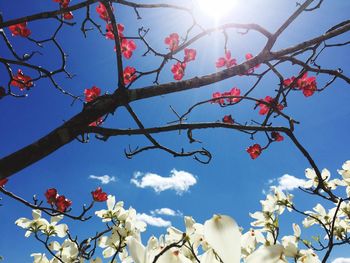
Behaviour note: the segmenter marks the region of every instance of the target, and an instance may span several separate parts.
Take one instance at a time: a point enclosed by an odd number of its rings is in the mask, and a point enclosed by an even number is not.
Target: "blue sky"
[[[170,208],[185,215],[191,215],[199,222],[203,222],[214,213],[228,214],[247,230],[250,222],[249,213],[260,209],[259,200],[265,198],[261,191],[269,189],[268,181],[289,174],[300,178],[304,178],[304,171],[309,165],[304,157],[289,140],[274,144],[257,159],[253,161],[244,150],[253,143],[248,136],[228,130],[195,131],[195,137],[203,142],[203,146],[211,151],[213,158],[210,164],[204,165],[196,162],[190,158],[176,158],[159,151],[150,151],[136,156],[130,160],[126,159],[123,152],[128,146],[146,145],[147,141],[141,137],[113,137],[106,143],[91,138],[90,144],[82,144],[76,141],[65,146],[46,158],[13,176],[7,185],[8,189],[30,200],[35,193],[41,200],[46,189],[54,187],[73,201],[73,212],[78,213],[82,204],[90,201],[90,191],[101,185],[98,180],[89,179],[89,175],[115,177],[115,181],[103,185],[103,189],[139,212],[150,215],[151,211],[162,208]],[[306,98],[299,92],[291,95],[289,105],[284,111],[302,123],[296,129],[296,135],[321,168],[327,167],[334,175],[343,162],[350,158],[348,137],[350,110],[349,105],[350,93],[344,81],[338,80],[322,93]],[[0,101],[1,144],[0,156],[4,156],[38,139],[80,111],[82,107],[81,103],[71,104],[71,98],[64,96],[43,80],[37,83],[25,99],[6,98]],[[104,92],[113,92],[117,84],[117,74],[112,42],[106,40],[94,31],[89,32],[86,40],[79,29],[85,12],[75,12],[76,27],[66,27],[57,37],[68,54],[68,70],[77,76],[69,81],[63,75],[57,79],[64,88],[75,94],[83,94],[84,89],[97,85]],[[218,84],[187,92],[136,102],[131,105],[147,127],[154,125],[163,125],[176,118],[168,106],[172,105],[180,114],[196,102],[210,98],[213,92],[230,90],[234,85],[246,91],[254,78],[236,77]],[[30,262],[29,254],[44,251],[32,238],[26,239],[23,231],[13,224],[18,217],[30,217],[31,213],[29,209],[5,197],[0,208],[0,223],[2,227],[2,237],[0,241],[0,255],[5,256],[5,262]],[[137,20],[132,9],[119,7],[116,12],[120,22],[125,24],[125,35],[134,36],[141,25],[151,28],[148,39],[158,50],[166,51],[163,39],[172,32],[184,33],[190,23],[189,18],[178,12],[141,10],[142,20]],[[349,1],[325,1],[321,9],[303,14],[281,37],[274,49],[286,47],[321,34],[335,24],[348,19]],[[247,23],[256,22],[273,32],[295,8],[295,1],[267,1],[251,0],[237,6],[227,21]],[[173,169],[190,173],[197,182],[180,194],[173,190],[167,190],[157,193],[151,188],[140,188],[130,182],[136,172],[156,174],[163,177],[169,177]],[[214,34],[193,46],[197,51],[197,60],[188,65],[185,78],[215,72],[215,60],[223,54],[223,34]],[[188,121],[215,121],[230,113],[240,122],[252,119],[262,120],[251,103],[241,107],[222,109],[216,105],[206,105],[192,113]],[[57,4],[49,0],[45,1],[0,1],[0,9],[5,20],[57,8]],[[234,57],[243,62],[246,52],[256,54],[264,44],[263,39],[255,33],[244,35],[237,34],[232,30],[228,45]],[[350,69],[347,59],[349,48],[335,48],[324,53],[320,60],[324,65],[334,69],[340,67],[349,75]],[[159,61],[151,55],[140,58],[145,49],[140,42],[135,42],[138,46],[133,58],[124,63],[145,70],[154,67]],[[125,110],[120,108],[115,115],[108,119],[105,126],[126,128],[136,127]],[[157,136],[168,147],[189,148],[185,135],[175,132]],[[43,39],[53,28],[55,22],[31,22],[32,38]],[[96,219],[84,224],[72,224],[73,230],[83,238],[97,229],[102,229],[103,225]],[[260,97],[270,96],[278,83],[276,79],[270,74],[253,95]],[[55,51],[49,46],[43,50],[44,56],[35,58],[33,62],[51,66],[57,63]],[[39,49],[23,39],[10,37],[19,53]],[[310,209],[316,201],[307,197],[300,192],[294,191],[296,201],[303,204],[304,209]],[[182,228],[182,216],[171,217],[162,215],[163,220],[171,221],[174,226]],[[172,81],[169,63],[161,74],[160,83]],[[287,77],[292,76],[299,69],[289,64],[281,68]],[[166,229],[149,226],[144,239],[150,234],[160,235]],[[301,219],[287,213],[285,223],[287,231],[292,232],[290,222]],[[142,87],[150,84],[153,79],[147,78],[135,83],[133,87]],[[0,75],[0,85],[7,85],[7,74],[3,66]],[[207,26],[215,23],[198,12],[199,21]],[[348,256],[345,248],[334,251],[332,258]],[[10,57],[4,45],[0,43],[1,56]],[[93,17],[104,26],[104,21],[99,19],[92,8]],[[328,78],[318,77],[318,83],[324,83]],[[263,137],[258,136],[257,141],[263,144]],[[101,210],[105,205],[101,204],[96,207]]]

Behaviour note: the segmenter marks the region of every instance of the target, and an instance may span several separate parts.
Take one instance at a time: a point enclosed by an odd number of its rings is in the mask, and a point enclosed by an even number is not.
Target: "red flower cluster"
[[[59,3],[61,8],[64,9],[68,7],[70,3],[70,0],[53,0],[54,2]],[[71,12],[67,12],[63,14],[63,18],[66,20],[70,20],[74,18],[73,13]]]
[[[21,23],[9,26],[9,30],[11,31],[12,35],[12,36],[16,36],[27,37],[31,34],[31,30],[28,28],[27,27],[27,22],[22,22],[24,23]]]
[[[308,97],[313,95],[316,90],[317,92],[317,87],[316,78],[314,77],[308,77],[307,71],[303,76],[296,81],[296,77],[293,76],[293,77],[284,80],[283,85],[286,87],[290,87],[290,88],[302,90],[303,93],[305,97]]]
[[[85,89],[84,92],[85,98],[85,102],[90,102],[94,100],[98,97],[99,97],[101,93],[101,89],[99,87],[95,86],[93,86],[93,87],[89,89]],[[95,121],[89,124],[89,126],[95,126],[93,127],[100,126],[103,122],[103,118],[101,117]]]
[[[18,69],[17,73],[18,74],[12,77],[11,85],[17,87],[22,91],[25,89],[29,90],[33,85],[33,83],[31,77],[24,75],[23,71],[20,69]]]
[[[48,189],[45,193],[45,196],[47,200],[47,204],[48,203],[53,206],[55,205],[57,210],[61,212],[64,212],[71,206],[72,202],[72,201],[68,199],[63,195],[58,195],[58,193],[56,189],[54,188],[50,188],[52,189]]]
[[[132,55],[134,50],[136,49],[136,45],[134,41],[132,40],[128,40],[125,38],[123,33],[125,28],[123,24],[117,24],[117,29],[119,38],[121,43],[120,42],[121,47],[121,51],[124,57],[127,59],[131,58]],[[113,30],[113,26],[111,23],[107,23],[106,26],[106,39],[113,40],[115,39],[115,36]],[[116,47],[114,47],[114,51],[116,51]],[[107,20],[106,20],[107,22],[109,21]]]
[[[262,152],[262,149],[260,145],[259,144],[255,144],[251,146],[246,149],[246,150],[249,154],[252,159],[256,159]]]
[[[93,87],[89,89],[85,89],[84,91],[85,99],[86,102],[90,102],[94,100],[98,97],[99,97],[101,93],[101,89],[99,87],[93,86]]]
[[[227,124],[234,124],[234,120],[233,120],[231,115],[225,115],[222,120],[222,122],[226,123]]]
[[[284,137],[278,132],[273,131],[272,133],[271,131],[271,136],[274,141],[279,142],[284,140]]]
[[[178,63],[174,64],[171,68],[171,71],[173,74],[174,79],[177,80],[181,80],[183,77],[185,73],[186,63],[176,62]]]
[[[113,31],[113,25],[111,23],[107,23],[109,24],[106,24],[106,39],[112,40],[116,39],[115,38]],[[125,28],[123,24],[117,24],[117,29],[119,37],[119,38],[123,38],[124,36],[123,32]]]
[[[98,187],[95,191],[91,192],[92,196],[94,201],[98,202],[102,202],[107,200],[108,199],[107,194],[108,193],[102,192],[102,188],[100,187]]]
[[[0,187],[4,187],[4,186],[8,181],[8,179],[6,178],[2,179],[0,181]]]
[[[184,57],[183,62],[178,62],[171,67],[171,71],[173,74],[173,78],[176,80],[181,80],[183,77],[185,73],[186,65],[187,67],[187,62],[194,61],[196,57],[196,50],[194,49],[189,49],[185,48],[184,51]]]
[[[99,14],[99,17],[107,22],[110,21],[110,20],[106,7],[100,2],[96,8],[96,12]],[[112,10],[113,11],[114,11],[113,6],[111,6]]]
[[[196,56],[196,50],[194,49],[189,49],[185,48],[184,51],[185,55],[184,57],[184,61],[185,63],[188,62],[195,60]]]
[[[179,35],[177,33],[173,33],[171,34],[167,37],[165,38],[164,43],[169,46],[170,51],[173,51],[177,49],[179,45]]]
[[[269,96],[267,96],[261,101],[263,101],[270,104],[271,105],[268,105],[264,103],[258,103],[258,105],[260,108],[259,113],[260,115],[264,115],[268,113],[271,107],[274,109],[276,108],[280,111],[283,110],[284,106],[278,103],[277,103],[275,99]]]
[[[134,50],[136,49],[136,45],[134,41],[132,40],[123,39],[121,43],[121,51],[124,57],[127,59],[131,58],[132,55]]]
[[[124,77],[124,84],[126,84],[126,85],[133,82],[136,78],[137,77],[136,74],[136,69],[134,67],[128,66],[124,69],[123,75]]]
[[[213,97],[212,103],[219,103],[220,105],[224,105],[225,103],[225,99],[220,97],[231,96],[240,96],[240,89],[236,87],[233,87],[230,91],[224,92],[223,93],[217,92],[213,93],[212,97]],[[240,102],[239,101],[242,99],[240,98],[226,98],[226,100],[228,104]]]
[[[237,65],[237,60],[233,58],[231,58],[231,53],[230,51],[226,51],[225,53],[225,57],[221,57],[217,60],[216,65],[217,68],[220,68],[226,66],[226,68],[229,68],[233,66]]]

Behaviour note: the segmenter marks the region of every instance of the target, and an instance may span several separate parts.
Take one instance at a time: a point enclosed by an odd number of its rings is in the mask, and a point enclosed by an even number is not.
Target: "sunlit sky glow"
[[[217,19],[221,19],[219,18],[223,17],[229,13],[234,7],[237,2],[236,0],[218,0],[212,1],[214,0],[197,0],[197,2],[202,12],[211,17]]]

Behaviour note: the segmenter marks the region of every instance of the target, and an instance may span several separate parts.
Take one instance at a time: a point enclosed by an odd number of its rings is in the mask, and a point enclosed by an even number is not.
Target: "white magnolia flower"
[[[41,212],[42,211],[34,209],[36,210],[32,210],[32,215],[33,219],[32,220],[25,218],[19,218],[19,219],[15,221],[15,224],[22,228],[27,229],[28,229],[25,234],[25,237],[29,237],[31,234],[32,233],[36,233],[36,232],[45,230],[49,224],[47,220],[43,218],[41,218]]]
[[[44,229],[44,233],[48,235],[49,236],[54,236],[56,235],[61,238],[65,237],[67,234],[68,226],[65,224],[58,224],[58,222],[62,220],[64,216],[62,215],[58,215],[60,216],[55,216],[51,217],[50,223],[46,225],[46,229]]]
[[[73,263],[77,262],[78,258],[79,251],[77,245],[69,239],[65,239],[61,246],[60,242],[54,241],[49,244],[49,248],[53,251],[57,251],[56,256],[57,257],[61,259],[61,261],[60,261],[56,258],[52,258],[52,263],[58,263],[62,261],[66,263]],[[82,260],[79,261],[83,262]]]
[[[317,187],[319,181],[316,173],[314,169],[308,168],[305,171],[305,177],[309,179],[304,185],[305,188]],[[323,169],[321,173],[322,180],[324,181],[325,186],[327,186],[327,183],[330,178],[330,174],[329,170],[325,169]]]
[[[45,254],[38,253],[34,253],[30,255],[32,256],[30,257],[34,257],[34,259],[33,263],[50,263],[50,262],[46,256]]]
[[[282,244],[284,248],[284,252],[285,256],[289,257],[294,258],[298,255],[298,243],[300,239],[301,231],[299,225],[298,225],[294,223],[293,226],[294,235],[292,236],[284,236],[282,239]]]
[[[287,263],[289,262],[285,259],[284,252],[284,247],[281,245],[274,245],[270,246],[260,246],[256,251],[246,258],[246,263],[263,263],[261,262],[268,263]]]
[[[300,250],[300,257],[298,258],[297,263],[319,263],[321,262],[318,257],[312,249],[307,249],[309,250]]]
[[[265,242],[265,238],[262,233],[262,231],[255,229],[251,229],[241,236],[241,248],[242,256],[245,257],[249,255],[254,251],[255,251],[257,244],[262,243],[260,244],[264,244]]]
[[[117,219],[118,217],[119,216],[124,214],[125,212],[124,208],[123,207],[124,203],[121,201],[120,201],[117,203],[116,204],[115,197],[116,196],[109,195],[107,201],[106,200],[107,205],[107,209],[103,209],[95,212],[95,213],[98,217],[102,218],[102,222],[108,222],[112,220],[113,219]]]
[[[204,225],[204,238],[219,256],[223,262],[238,263],[240,262],[240,253],[241,255],[240,242],[241,234],[239,230],[238,226],[234,220],[230,217],[225,215],[214,215],[211,219],[206,221]]]
[[[347,160],[342,166],[342,170],[338,170],[338,172],[342,177],[343,181],[343,186],[347,186],[346,189],[347,196],[350,197],[350,160]]]

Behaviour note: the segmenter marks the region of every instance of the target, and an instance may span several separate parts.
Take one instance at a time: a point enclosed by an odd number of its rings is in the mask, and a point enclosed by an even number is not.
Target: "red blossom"
[[[226,68],[230,68],[231,67],[237,65],[237,63],[236,59],[232,58],[231,57],[231,52],[226,50],[225,57],[221,57],[217,60],[216,65],[217,68],[220,68],[226,66]]]
[[[52,205],[56,203],[56,200],[58,196],[57,190],[55,188],[51,188],[49,189],[45,192],[45,196],[47,200],[47,204],[48,203]]]
[[[126,84],[126,85],[132,82],[136,79],[137,75],[136,77],[136,69],[134,67],[128,66],[124,69],[123,75],[124,77],[124,84]]]
[[[29,90],[33,85],[33,83],[31,77],[24,75],[23,71],[20,69],[18,69],[17,74],[18,75],[13,76],[13,78],[11,82],[11,85],[19,88],[21,91],[25,89]]]
[[[312,96],[317,89],[316,77],[308,77],[307,71],[302,77],[303,78],[298,79],[297,84],[298,88],[301,89],[305,97],[307,97]]]
[[[274,109],[276,108],[280,111],[283,110],[284,106],[280,104],[277,103],[275,99],[269,96],[266,96],[265,98],[260,101],[262,101],[271,104],[269,105],[268,105],[264,103],[258,103],[258,105],[260,108],[259,113],[260,115],[264,115],[268,113],[271,107]]]
[[[216,92],[212,94],[213,101],[212,99],[211,103],[217,103],[223,105],[224,103],[224,99],[220,97],[222,97],[222,94],[220,92]]]
[[[295,89],[301,89],[305,97],[308,97],[313,95],[316,90],[317,92],[317,87],[316,78],[314,77],[308,77],[308,76],[307,72],[303,74],[303,76],[296,81],[296,77],[294,76],[293,76],[290,78],[284,80],[283,83],[284,86],[290,88]]]
[[[8,179],[6,178],[2,178],[4,179],[0,179],[0,187],[4,187],[4,186],[8,181]]]
[[[61,195],[56,198],[56,204],[55,202],[58,211],[63,212],[64,212],[72,205],[72,201],[68,199],[66,199],[64,195]]]
[[[90,127],[97,127],[101,125],[102,125],[103,121],[103,117],[98,118],[96,121],[95,121],[89,124]]]
[[[174,64],[171,68],[171,71],[173,74],[174,79],[177,80],[181,80],[183,77],[185,73],[186,63],[176,62],[178,63]]]
[[[59,3],[62,8],[67,8],[69,6],[70,0],[53,0],[54,2]]]
[[[227,124],[234,124],[234,120],[233,120],[231,115],[225,115],[222,120],[222,122],[226,123]]]
[[[67,12],[63,14],[63,18],[66,20],[72,20],[74,17],[72,12]]]
[[[86,102],[90,102],[94,100],[98,97],[99,97],[101,93],[101,89],[95,86],[93,86],[93,87],[89,89],[85,89],[84,91],[85,99]]]
[[[222,96],[240,96],[240,89],[239,89],[235,87],[230,90],[230,91],[222,93]],[[240,98],[228,98],[226,99],[228,103],[235,103],[240,101],[242,99]]]
[[[195,60],[196,56],[196,50],[194,49],[189,49],[185,48],[184,51],[185,55],[184,58],[184,62],[188,62],[194,60]]]
[[[21,23],[9,26],[9,30],[11,31],[12,35],[12,36],[16,36],[27,37],[31,34],[31,32],[29,28],[27,28],[27,22],[22,22],[24,23]]]
[[[295,88],[297,84],[295,80],[295,79],[294,75],[293,77],[286,79],[283,81],[283,85],[286,87],[293,88]]]
[[[165,38],[164,43],[168,46],[171,51],[173,51],[177,49],[179,44],[179,35],[177,33],[173,33],[169,35],[169,36]]]
[[[99,17],[107,22],[110,20],[106,7],[100,2],[96,8],[96,11],[99,15]],[[114,11],[113,6],[111,6],[112,12]]]
[[[110,22],[109,24],[106,24],[106,39],[114,40],[115,38],[113,31],[113,26]],[[117,28],[119,37],[121,40],[124,36],[123,32],[125,28],[123,24],[117,24]]]
[[[251,146],[246,149],[246,150],[249,154],[252,159],[255,159],[261,154],[262,150],[261,146],[259,144],[255,144]]]
[[[123,39],[121,43],[121,49],[123,56],[127,59],[128,59],[132,56],[133,52],[136,48],[136,45],[134,41],[132,40]]]
[[[279,142],[284,140],[284,138],[279,132],[273,131],[272,133],[271,131],[271,136],[273,140]]]
[[[98,202],[102,202],[107,200],[108,199],[107,194],[108,193],[102,192],[102,188],[100,187],[98,187],[95,191],[91,192],[92,196],[94,201]]]

